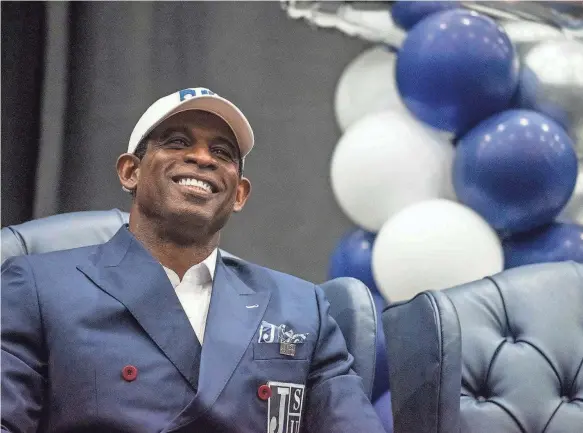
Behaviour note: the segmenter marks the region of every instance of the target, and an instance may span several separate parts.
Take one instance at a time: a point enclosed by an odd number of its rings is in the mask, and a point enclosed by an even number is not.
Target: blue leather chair
[[[395,433],[583,433],[583,265],[566,262],[531,265],[509,270],[488,278],[441,291],[427,291],[406,302],[391,305],[383,311],[382,317],[387,344]]]
[[[128,222],[129,215],[116,209],[106,211],[91,211],[62,214],[39,219],[17,225],[5,227],[1,231],[1,256],[2,264],[9,257],[20,255],[42,253],[102,243],[108,241],[122,225]],[[331,313],[339,325],[345,337],[349,351],[354,357],[354,370],[363,379],[365,390],[370,399],[373,385],[376,361],[377,317],[373,299],[367,287],[361,281],[351,278],[339,278],[320,284],[331,304]],[[231,254],[221,250],[223,256]]]

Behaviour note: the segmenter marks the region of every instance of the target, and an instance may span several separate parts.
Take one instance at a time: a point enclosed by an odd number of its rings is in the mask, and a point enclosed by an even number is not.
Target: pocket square
[[[262,321],[259,332],[259,343],[273,343],[277,342],[282,343],[302,343],[306,340],[309,333],[295,333],[292,329],[287,327],[287,325],[283,324],[277,326],[265,321]]]

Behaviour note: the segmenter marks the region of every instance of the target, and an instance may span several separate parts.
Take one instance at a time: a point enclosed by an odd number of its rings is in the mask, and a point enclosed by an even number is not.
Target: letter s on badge
[[[280,382],[268,382],[267,385],[272,389],[272,395],[268,401],[267,426],[267,433],[299,433],[300,429],[305,389],[305,385]]]
[[[300,411],[301,409],[302,398],[303,394],[303,390],[301,389],[294,389],[293,399],[294,397],[293,410],[296,411]]]

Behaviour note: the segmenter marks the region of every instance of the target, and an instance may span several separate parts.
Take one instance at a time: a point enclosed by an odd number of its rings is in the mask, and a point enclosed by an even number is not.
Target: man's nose
[[[208,146],[200,144],[187,148],[184,157],[186,162],[195,163],[200,166],[204,167],[209,166],[215,166],[216,162],[213,156],[208,147]]]

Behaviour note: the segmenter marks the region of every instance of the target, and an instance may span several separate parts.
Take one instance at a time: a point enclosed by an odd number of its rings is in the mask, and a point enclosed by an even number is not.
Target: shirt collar
[[[188,280],[197,284],[212,283],[214,278],[218,253],[218,249],[214,249],[209,256],[200,263],[193,266],[187,270],[182,280]],[[176,288],[181,282],[177,274],[173,270],[163,266],[164,269],[174,288]]]
[[[207,268],[209,272],[210,276],[211,283],[214,279],[215,272],[218,253],[218,249],[216,247],[207,258],[202,262]]]

